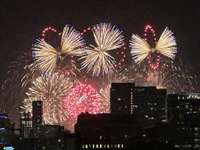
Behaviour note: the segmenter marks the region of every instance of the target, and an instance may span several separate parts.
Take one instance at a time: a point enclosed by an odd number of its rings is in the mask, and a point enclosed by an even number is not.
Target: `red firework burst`
[[[85,83],[81,83],[79,82],[72,88],[70,93],[68,95],[64,100],[65,110],[66,108],[68,119],[73,120],[76,122],[78,115],[83,112],[87,112],[93,114],[101,113],[100,112],[100,96],[96,90],[92,85]]]

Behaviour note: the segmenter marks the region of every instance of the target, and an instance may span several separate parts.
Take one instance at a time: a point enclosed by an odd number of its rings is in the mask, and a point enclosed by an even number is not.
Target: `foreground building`
[[[175,147],[176,147],[182,150],[183,149],[200,149],[200,94],[194,94],[176,94],[168,95],[168,122],[176,129],[176,133],[177,133],[174,138],[175,140]]]
[[[167,120],[167,93],[166,89],[158,89],[155,87],[143,87],[137,86],[136,87],[134,83],[112,83],[111,90],[110,89],[111,105],[111,113],[114,114],[125,114],[137,116],[139,118],[135,118],[144,122],[148,121],[153,123],[158,122],[163,122]]]
[[[138,143],[143,142],[144,142],[144,145],[152,142],[153,141],[157,141],[157,143],[162,143],[166,146],[167,144],[164,142],[168,139],[163,138],[162,132],[158,131],[162,134],[157,135],[156,139],[155,136],[154,138],[155,133],[154,129],[160,127],[153,124],[149,124],[149,122],[138,122],[134,116],[130,115],[122,114],[123,115],[115,114],[101,114],[95,115],[89,114],[85,113],[87,114],[82,114],[78,117],[78,121],[75,128],[75,132],[77,136],[77,145],[79,150],[82,149],[82,150],[91,149],[114,149],[112,150],[121,149],[133,149],[137,147],[138,147]],[[163,126],[164,127],[160,129],[162,130],[166,130],[167,128]]]

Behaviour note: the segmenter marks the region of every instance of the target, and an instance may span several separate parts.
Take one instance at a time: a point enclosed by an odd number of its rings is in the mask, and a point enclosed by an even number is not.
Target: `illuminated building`
[[[139,116],[138,117],[137,119],[146,121],[161,122],[166,121],[166,92],[167,94],[166,89],[158,89],[155,87],[137,87],[132,83],[112,83],[111,90],[111,113],[118,114],[127,114],[135,116]]]
[[[168,133],[171,129],[170,130],[168,123],[154,124],[149,125],[149,121],[143,122],[139,122],[136,116],[124,114],[90,114],[86,113],[79,115],[77,123],[75,127],[75,132],[77,136],[77,149],[82,150],[88,150],[97,149],[102,150],[109,149],[113,150],[122,149],[138,149],[138,144],[142,141],[146,145],[152,146],[151,145],[152,142],[156,142],[164,145],[159,148],[163,149],[163,146],[169,146],[168,139]],[[146,134],[144,137],[144,132]]]
[[[42,101],[33,101],[32,106],[32,124],[34,137],[37,137],[38,135],[38,131],[39,133],[40,128],[42,125],[42,105],[43,105]]]
[[[55,125],[42,125],[39,130],[37,135],[38,135],[37,139],[34,141],[36,141],[34,147],[35,150],[45,149],[48,150],[59,150],[63,149],[65,145],[64,144],[64,128],[63,126]]]
[[[17,139],[15,134],[14,133],[14,127],[9,118],[8,119],[8,115],[3,113],[4,114],[0,113],[0,149],[4,149],[7,145],[12,145],[16,140]]]
[[[134,83],[112,83],[110,93],[111,100],[110,98],[111,104],[111,113],[118,114],[132,114],[132,106],[131,108],[133,101],[133,92],[135,85]]]
[[[22,114],[21,112],[20,123],[21,129],[21,133],[22,137],[27,138],[29,137],[32,129],[32,123],[31,114],[29,111],[28,113],[24,112]]]
[[[129,148],[142,138],[142,128],[139,123],[136,122],[135,117],[134,119],[131,115],[123,114],[96,114],[96,115],[85,113],[87,114],[82,114],[78,116],[78,121],[75,127],[75,132],[78,138],[78,143],[79,147],[78,149],[86,150],[87,149],[125,149]]]
[[[158,89],[155,87],[135,87],[133,91],[133,100],[132,104],[133,114],[141,117],[137,119],[144,119],[145,121],[156,122],[164,122],[166,119],[166,89]]]
[[[200,149],[200,123],[199,125],[200,119],[200,94],[183,94],[181,95],[175,94],[171,95],[168,95],[168,120],[171,125],[172,123],[175,129],[176,127],[176,133],[178,134],[174,134],[175,143],[175,147],[181,149]]]

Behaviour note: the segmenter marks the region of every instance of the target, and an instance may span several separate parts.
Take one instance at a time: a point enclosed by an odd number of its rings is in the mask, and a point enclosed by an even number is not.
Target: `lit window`
[[[86,143],[85,148],[88,149],[88,145]]]
[[[103,137],[101,136],[99,136],[99,138],[101,141]]]
[[[2,149],[4,150],[13,150],[15,149],[11,146],[7,146]]]
[[[200,139],[194,139],[195,143],[196,142],[200,141]]]
[[[141,135],[144,137],[146,137],[146,134]]]
[[[110,145],[108,143],[107,146],[108,150],[110,147]]]
[[[61,139],[58,139],[59,144],[61,141]]]
[[[118,102],[119,101],[123,100],[121,98],[117,98]]]
[[[180,145],[175,144],[175,146],[174,144],[175,148],[180,148]]]

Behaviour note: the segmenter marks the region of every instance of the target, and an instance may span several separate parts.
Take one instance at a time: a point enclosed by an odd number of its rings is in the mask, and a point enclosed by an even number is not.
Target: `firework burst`
[[[52,73],[54,74],[44,74],[40,76],[34,81],[32,85],[28,90],[26,94],[27,98],[24,99],[22,109],[27,112],[32,112],[32,102],[37,100],[41,100],[43,103],[43,120],[45,124],[63,124],[66,118],[66,113],[63,107],[63,99],[73,85],[73,83],[70,79],[65,77],[64,75],[56,73]]]
[[[59,48],[55,48],[48,43],[43,39],[38,39],[36,43],[33,46],[33,50],[35,62],[35,66],[39,68],[44,72],[52,72],[55,70],[57,63],[63,60],[67,56],[76,56],[82,54],[84,47],[85,44],[82,37],[80,33],[75,30],[72,26],[66,25],[63,30],[61,39],[61,43]]]
[[[85,69],[86,67],[87,72],[92,72],[93,77],[94,76],[98,76],[101,74],[103,75],[110,74],[114,71],[115,65],[116,62],[114,57],[108,53],[110,52],[110,51],[121,48],[123,45],[123,37],[121,34],[122,32],[118,30],[115,26],[111,26],[111,24],[101,23],[93,27],[93,35],[95,40],[96,46],[92,45],[91,45],[86,49],[81,58],[85,60],[82,63],[82,68]]]
[[[110,111],[110,92],[111,84],[107,84],[109,85],[104,86],[106,87],[100,88],[99,92],[101,97],[101,112],[105,113],[109,113]]]
[[[166,27],[159,39],[156,43],[156,44],[155,48],[150,46],[146,40],[148,39],[144,38],[146,39],[143,39],[137,35],[133,34],[131,39],[130,42],[131,53],[135,62],[139,64],[140,63],[152,53],[154,53],[156,52],[161,54],[173,60],[175,59],[175,56],[177,52],[175,37],[173,35],[172,31],[167,28],[169,27]],[[156,36],[155,35],[154,31],[151,26],[147,25],[145,29],[146,30],[150,29],[151,33],[152,31],[154,36]],[[154,37],[154,41],[156,38]],[[145,34],[146,36],[146,33]]]
[[[92,85],[86,83],[82,83],[78,82],[69,92],[69,94],[65,97],[64,102],[64,106],[67,113],[67,117],[70,122],[71,120],[71,125],[68,125],[71,127],[67,127],[72,130],[73,130],[73,127],[77,120],[78,115],[83,112],[87,112],[92,114],[96,114],[101,112],[100,107],[100,96],[96,90]]]

